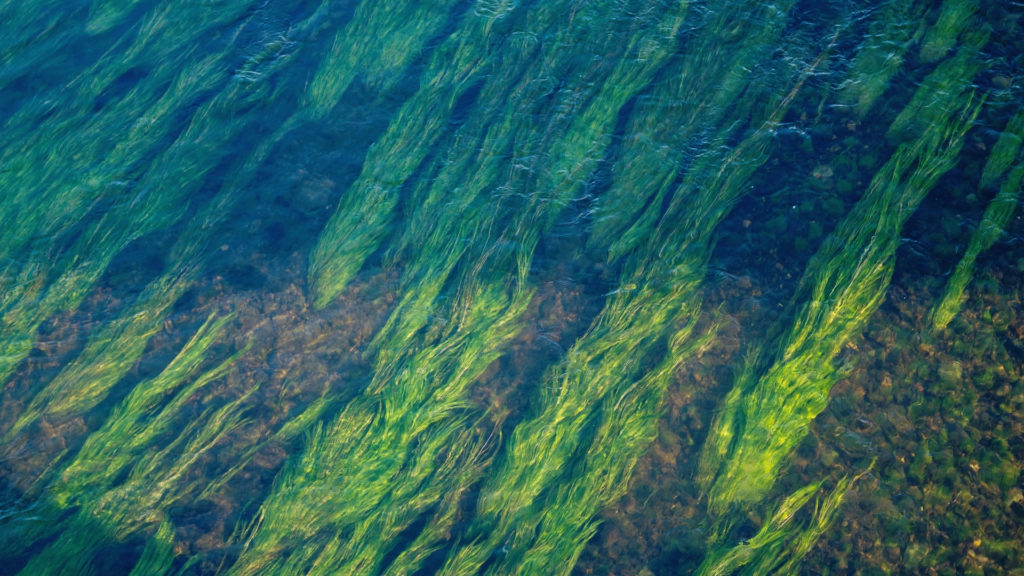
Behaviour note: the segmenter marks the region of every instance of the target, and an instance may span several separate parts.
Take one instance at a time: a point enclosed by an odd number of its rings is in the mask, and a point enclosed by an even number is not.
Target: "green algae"
[[[700,457],[698,481],[707,496],[709,513],[727,528],[718,528],[710,543],[712,554],[729,538],[730,515],[763,501],[799,442],[804,438],[813,419],[825,409],[831,388],[843,372],[834,362],[843,347],[859,334],[884,298],[893,270],[902,227],[941,176],[954,166],[966,133],[981,109],[968,85],[978,67],[970,64],[977,54],[968,47],[939,67],[928,78],[890,128],[890,134],[906,129],[907,124],[926,114],[931,121],[915,140],[900,145],[874,178],[861,199],[823,243],[805,271],[790,306],[793,311],[792,324],[778,339],[776,347],[751,353],[714,422]],[[736,561],[728,560],[729,571],[751,561],[754,574],[765,558],[777,555],[770,547],[751,555],[742,543],[737,549],[726,543],[723,549],[744,551]]]
[[[197,495],[205,482],[191,473],[204,454],[223,442],[242,422],[247,393],[220,406],[210,405],[193,421],[182,423],[182,403],[204,385],[222,376],[238,356],[199,376],[194,382],[177,393],[177,401],[160,408],[159,414],[150,415],[144,388],[136,389],[134,397],[126,400],[105,427],[93,434],[73,463],[62,473],[54,492],[56,506],[75,510],[72,516],[58,524],[41,526],[33,535],[37,538],[54,529],[60,529],[60,536],[28,562],[21,574],[55,574],[90,573],[97,557],[112,539],[123,541],[158,524],[159,528],[139,561],[138,571],[145,571],[168,564],[173,555],[168,549],[171,536],[166,511],[172,505]],[[194,363],[204,353],[195,340],[177,357],[179,362],[193,365],[185,372],[194,372]],[[182,374],[182,366],[173,364],[153,384],[171,384],[191,374]],[[178,435],[168,442],[164,437],[176,423]],[[200,337],[199,345],[220,334],[214,333]],[[54,521],[51,516],[36,519],[43,524]],[[142,418],[151,419],[151,426],[139,426]]]
[[[447,22],[456,2],[450,1],[442,3],[423,4],[414,2],[393,4],[386,8],[368,3],[359,4],[352,19],[342,31],[335,35],[329,48],[306,92],[306,111],[315,118],[323,118],[340,101],[346,90],[357,77],[371,89],[386,91],[392,86],[411,62],[422,54],[425,45]]]
[[[354,183],[325,227],[310,258],[309,279],[316,307],[322,308],[344,289],[369,255],[377,249],[393,220],[401,184],[411,176],[445,132],[442,128],[460,101],[460,96],[476,84],[476,78],[492,65],[483,55],[487,53],[489,18],[481,17],[474,11],[463,16],[467,29],[463,34],[449,37],[437,51],[424,74],[431,81],[401,108],[385,134],[370,149],[360,178]],[[399,28],[394,39],[398,46],[389,49],[400,53],[410,37]],[[384,22],[378,25],[388,28],[390,11],[377,11]],[[391,40],[390,35],[380,35],[385,39]]]
[[[690,41],[694,44],[684,53],[682,62],[674,68],[668,80],[655,86],[653,95],[639,105],[642,112],[634,115],[616,174],[623,184],[611,188],[598,202],[588,247],[613,261],[619,260],[644,240],[643,233],[661,218],[661,206],[676,184],[677,168],[684,159],[679,156],[694,145],[707,146],[699,141],[704,132],[718,130],[726,114],[735,119],[745,118],[757,98],[739,98],[744,89],[757,90],[758,86],[750,86],[752,73],[745,63],[759,60],[781,36],[790,3],[754,8],[744,4],[723,5],[708,13],[709,22],[703,23],[707,32]],[[678,119],[666,126],[662,119],[667,116]],[[733,128],[743,125],[739,120]]]
[[[496,358],[502,344],[519,331],[518,321],[533,293],[523,289],[532,253],[541,232],[553,225],[565,199],[573,196],[580,180],[557,164],[547,170],[554,185],[545,180],[535,184],[554,193],[554,198],[538,196],[505,224],[497,219],[503,215],[476,196],[503,173],[502,165],[494,161],[523,129],[506,121],[494,126],[470,124],[463,130],[482,129],[486,135],[484,153],[450,165],[426,192],[421,205],[429,206],[441,200],[461,205],[426,227],[414,221],[409,227],[419,240],[415,253],[405,264],[402,299],[372,345],[378,360],[374,380],[368,388],[365,407],[350,406],[322,440],[311,443],[303,473],[288,473],[286,482],[302,487],[283,490],[265,506],[263,516],[277,523],[268,528],[263,520],[235,570],[247,574],[273,565],[287,571],[321,570],[369,573],[383,569],[381,562],[398,534],[450,490],[457,469],[475,471],[475,461],[482,461],[463,429],[466,387]],[[312,486],[333,483],[330,512],[306,518],[311,531],[290,536],[311,544],[314,531],[330,528],[354,535],[346,542],[333,540],[313,551],[280,560],[281,540],[302,497]],[[455,501],[447,502],[417,537],[411,548],[398,555],[387,571],[399,573],[414,569],[452,524]],[[577,119],[560,141],[576,145],[576,151],[557,156],[561,162],[591,155],[589,146],[580,149],[578,131],[594,132],[593,122],[610,133],[616,108],[606,102],[623,104],[622,91],[598,94],[584,124]],[[437,466],[409,460],[408,445],[425,446],[424,459],[450,444],[449,457]],[[353,479],[314,473],[330,461],[366,472]],[[451,274],[458,274],[458,290],[448,303],[439,300]],[[501,82],[518,78],[514,69],[493,80],[482,91],[510,89]],[[451,318],[451,323],[423,332],[433,315]],[[474,251],[465,246],[512,245],[512,251]],[[633,69],[621,67],[611,73],[634,78],[634,85],[644,85]],[[464,183],[454,198],[445,181],[454,175]],[[557,52],[538,65],[558,66],[563,53]],[[393,454],[384,470],[372,465],[383,454]],[[509,271],[520,279],[506,287]],[[377,415],[379,398],[384,398],[383,410]],[[532,107],[532,99],[514,99]],[[465,239],[491,236],[491,241]],[[432,230],[424,239],[423,229]]]
[[[820,204],[839,227],[815,222],[786,244],[808,253],[820,243],[773,338],[752,346],[700,459],[698,482],[709,498],[703,573],[790,573],[832,527],[854,482],[835,451],[825,464],[846,474],[813,504],[826,482],[814,481],[776,499],[772,489],[843,370],[836,360],[864,329],[887,291],[902,228],[924,196],[961,155],[961,141],[981,106],[964,87],[983,66],[976,53],[987,37],[975,2],[945,2],[925,27],[920,4],[893,2],[873,13],[867,39],[841,38],[811,63],[792,57],[806,39],[791,4],[691,6],[684,2],[541,3],[482,1],[435,5],[350,3],[339,16],[315,2],[286,30],[210,56],[200,40],[242,34],[271,7],[246,3],[154,8],[134,1],[85,3],[77,33],[109,42],[125,59],[85,56],[67,90],[17,106],[6,123],[0,180],[13,192],[2,201],[3,329],[0,379],[32,388],[3,441],[26,440],[51,423],[85,421],[84,443],[57,449],[32,471],[47,527],[10,537],[10,547],[38,545],[21,573],[91,573],[108,547],[145,540],[131,574],[215,570],[184,550],[204,536],[183,529],[169,509],[196,500],[234,501],[238,528],[216,570],[234,573],[567,574],[600,529],[601,514],[630,492],[635,470],[656,437],[668,394],[686,363],[717,341],[718,331],[700,329],[716,230],[748,193],[761,168],[792,159],[776,153],[781,131],[821,120],[829,95],[814,109],[789,114],[805,91],[831,95],[865,126],[883,94],[901,98],[895,77],[920,38],[920,61],[940,61],[889,128],[890,146],[863,156],[849,178],[874,178],[850,213],[829,182],[811,182],[824,201],[797,200],[792,214],[773,214],[753,229],[797,235]],[[366,379],[326,374],[321,394],[274,417],[275,429],[251,421],[271,408],[263,380],[280,378],[267,350],[210,356],[252,312],[218,286],[222,315],[202,306],[188,312],[199,328],[155,375],[134,383],[124,377],[148,356],[172,310],[188,308],[207,271],[221,264],[220,227],[241,211],[273,219],[271,208],[247,206],[244,198],[284,140],[315,124],[327,127],[365,90],[372,99],[403,98],[330,216],[284,275],[294,294],[309,293],[296,315],[273,315],[261,329],[275,335],[345,313],[342,293],[360,295],[363,272],[380,261],[390,281],[387,319],[358,351],[368,366]],[[529,325],[550,240],[561,233],[579,241],[574,263],[608,283],[589,329],[565,346],[525,390],[530,406],[524,413],[486,414],[473,396]],[[115,257],[154,231],[178,238],[163,270],[115,315],[85,330],[82,347],[45,381],[31,382],[36,334],[47,321],[81,307]],[[958,310],[978,256],[1009,228],[1022,174],[1010,121],[981,174],[982,189],[998,188],[937,310]],[[1005,492],[1020,480],[1007,448],[1001,458],[959,462],[943,456],[945,439],[921,443],[906,472],[887,469],[885,478],[920,483],[926,506],[969,497],[949,488],[957,465]],[[967,365],[923,363],[914,376],[944,387],[943,399],[924,395],[908,414],[919,422],[941,409],[951,426],[967,427],[986,399],[957,388],[971,377]],[[1007,414],[1020,405],[1004,392],[1000,374],[1013,374],[1013,309],[992,305],[987,321],[1004,335],[984,343],[1008,368],[988,372],[987,394],[1002,394]],[[26,44],[38,30],[68,25],[55,13],[30,14],[8,3],[0,11],[28,28],[10,37],[13,59],[53,54],[54,46]],[[833,47],[861,44],[845,83],[830,87]],[[271,446],[298,448],[269,485],[274,463],[253,464]],[[763,519],[753,536],[736,544],[734,530],[755,509]],[[948,565],[951,546],[926,559],[919,550],[907,558],[916,567]],[[1010,562],[1012,545],[988,540],[975,549]],[[837,441],[844,456],[864,448],[862,435],[850,431]],[[844,172],[833,187],[846,195],[857,189]],[[817,135],[803,140],[804,155],[822,149]],[[249,131],[268,110],[283,118]],[[109,96],[144,67],[123,95]],[[983,450],[950,432],[948,441]],[[278,78],[306,85],[290,92]],[[300,60],[312,68],[289,75]],[[253,466],[267,476],[251,482]]]
[[[249,5],[240,3],[214,17],[205,17],[201,7],[196,14],[174,12],[172,7],[159,8],[147,16],[122,59],[101,61],[71,83],[73,100],[40,129],[21,135],[15,130],[4,136],[14,142],[0,156],[5,166],[0,181],[14,192],[0,204],[0,222],[11,231],[0,240],[0,253],[6,264],[0,273],[4,342],[0,378],[5,380],[31,348],[37,328],[51,314],[76,309],[116,255],[135,240],[177,224],[187,214],[188,200],[227,151],[227,142],[244,128],[242,123],[225,130],[218,113],[248,96],[229,84],[225,87],[222,71],[230,54],[222,53],[187,59],[191,52],[185,48],[195,36],[239,18]],[[122,98],[94,115],[83,111],[137,60],[150,59],[161,64]],[[190,110],[196,97],[221,87],[222,93],[196,110],[182,132],[179,113]],[[20,129],[34,126],[30,119],[14,117],[10,122]],[[197,27],[189,23],[191,16],[206,24]],[[55,253],[56,248],[70,241],[70,247]],[[29,258],[12,258],[16,254],[27,254]]]
[[[876,177],[858,205],[823,245],[805,276],[803,287],[809,294],[794,301],[801,302],[792,327],[781,340],[778,352],[769,353],[769,367],[762,377],[764,359],[752,358],[725,402],[725,408],[702,456],[701,482],[709,492],[711,509],[724,513],[735,502],[757,502],[773,483],[779,467],[801,437],[808,423],[824,408],[828,392],[840,372],[832,363],[842,347],[861,331],[865,322],[881,302],[892,271],[894,255],[902,225],[938,179],[953,164],[964,134],[979,107],[971,102],[969,92],[950,103],[952,116],[947,123],[933,126],[917,144],[901,146]],[[876,225],[864,225],[876,218]]]
[[[941,330],[946,328],[959,311],[968,285],[972,278],[976,260],[980,254],[993,246],[1000,239],[1016,208],[1024,175],[1024,164],[1017,154],[1024,134],[1024,115],[1018,113],[1010,121],[993,148],[982,174],[980,187],[987,188],[1006,175],[997,192],[988,205],[960,260],[947,283],[945,292],[932,312],[932,322],[935,329]],[[1016,161],[1016,166],[1010,167]]]
[[[976,1],[964,0],[948,0],[943,2],[935,24],[928,29],[924,36],[920,50],[920,57],[925,62],[935,62],[944,57],[956,44],[958,38],[971,24],[973,15],[980,7],[980,3]]]
[[[901,0],[887,3],[882,7],[880,15],[872,22],[870,30],[864,42],[859,48],[850,66],[849,79],[840,86],[839,101],[843,104],[851,106],[859,118],[864,118],[889,87],[892,79],[904,64],[907,51],[923,33],[922,17],[929,3],[910,0]]]
[[[679,365],[707,343],[709,336],[695,337],[693,321],[700,313],[701,301],[698,289],[703,277],[710,233],[744,192],[747,179],[767,157],[772,131],[805,80],[822,58],[806,69],[789,94],[770,108],[758,129],[723,157],[710,155],[689,171],[668,204],[668,215],[645,234],[656,241],[628,256],[618,290],[613,293],[592,326],[567,353],[566,360],[545,378],[539,412],[516,426],[497,470],[484,484],[468,537],[473,539],[449,556],[443,574],[506,573],[566,573],[597,529],[596,515],[624,494],[636,462],[653,440],[666,386]],[[640,217],[632,230],[649,224]],[[669,333],[665,340],[646,336]],[[573,479],[565,476],[566,470],[573,470]]]
[[[63,469],[60,479],[49,490],[56,503],[64,507],[88,497],[89,493],[99,488],[109,488],[103,481],[119,477],[121,472],[139,460],[143,451],[148,450],[157,439],[171,431],[184,403],[211,382],[223,376],[241,353],[234,356],[212,370],[198,374],[210,347],[222,337],[231,315],[220,318],[210,317],[161,373],[152,380],[138,384],[123,402],[107,419],[103,427],[90,435],[72,462]]]
[[[934,329],[945,329],[960,310],[966,288],[971,280],[974,266],[978,256],[998,241],[1016,208],[1020,194],[1021,181],[1024,176],[1024,165],[1018,165],[1009,173],[999,191],[989,204],[975,232],[972,236],[965,252],[947,283],[942,299],[936,306],[932,314]]]
[[[174,535],[172,525],[165,521],[160,526],[147,543],[139,559],[128,576],[149,576],[170,573],[173,565],[174,556],[173,539]]]

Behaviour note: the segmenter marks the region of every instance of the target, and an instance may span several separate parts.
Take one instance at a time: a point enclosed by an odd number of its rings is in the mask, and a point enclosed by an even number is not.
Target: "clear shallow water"
[[[2,6],[3,232],[2,477],[3,574],[522,573],[668,574],[750,572],[863,573],[1003,573],[1020,564],[1022,422],[1021,221],[1014,210],[1022,177],[1019,6],[1009,3],[773,4],[631,2],[324,4],[85,2],[53,9],[24,4]]]

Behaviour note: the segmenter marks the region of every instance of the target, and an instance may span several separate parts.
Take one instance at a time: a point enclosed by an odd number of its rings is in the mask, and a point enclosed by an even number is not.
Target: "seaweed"
[[[0,360],[5,571],[26,574],[162,573],[301,574],[568,574],[589,546],[611,546],[618,526],[596,539],[606,518],[637,513],[635,503],[689,498],[684,511],[649,511],[663,557],[604,557],[609,571],[646,573],[674,561],[673,542],[685,540],[686,566],[702,574],[791,574],[836,524],[860,477],[839,456],[864,456],[872,426],[884,427],[879,481],[903,487],[916,510],[951,510],[940,546],[926,534],[868,568],[886,570],[901,551],[908,569],[979,571],[1020,556],[1008,529],[989,529],[961,512],[991,508],[999,491],[1005,519],[1020,516],[1018,448],[1000,417],[1020,416],[1016,297],[1001,292],[1018,271],[980,257],[1012,229],[1022,178],[1022,113],[1014,111],[981,167],[986,135],[967,131],[1004,112],[984,103],[1013,94],[1012,57],[996,62],[1017,22],[974,0],[901,0],[843,11],[792,2],[445,0],[439,3],[316,2],[287,6],[251,1],[161,5],[133,0],[86,0],[60,9],[0,1],[0,109],[5,111],[0,149]],[[903,297],[884,310],[901,244],[926,259],[904,228],[932,187],[976,183],[987,207],[930,315]],[[909,404],[838,435],[816,463],[796,449],[830,401],[833,386],[857,365],[908,360],[907,385],[849,393],[820,426],[881,399]],[[771,270],[751,264],[748,305],[774,326],[722,331],[734,301],[709,311],[721,288],[707,270],[717,243],[743,242],[798,248]],[[697,403],[685,407],[690,446],[672,445],[673,470],[696,477],[651,480],[642,459],[670,421],[665,409],[732,384],[710,423]],[[115,266],[156,237],[150,275],[123,286],[124,299],[99,303],[113,284],[126,282]],[[495,373],[539,344],[541,323],[554,321],[562,340],[508,375]],[[288,189],[320,170],[340,189],[301,200]],[[959,326],[986,325],[977,347],[943,338],[957,315]],[[343,148],[361,112],[369,113],[373,145]],[[690,368],[707,360],[719,370],[677,396]],[[904,541],[917,520],[892,513],[879,522]],[[235,283],[223,270],[256,269],[275,287]],[[349,154],[342,165],[292,169],[290,153],[311,164]],[[300,217],[309,237],[287,231],[287,245],[263,250]],[[231,236],[266,230],[244,255]],[[880,310],[915,331],[876,325]],[[303,140],[311,132],[324,137],[329,154]],[[856,161],[822,161],[863,149]],[[372,321],[362,323],[358,311],[379,306]],[[665,535],[669,517],[687,537]],[[908,281],[892,294],[917,296]],[[200,507],[217,520],[202,527]]]
[[[289,467],[263,508],[234,572],[253,573],[275,565],[275,570],[296,573],[312,570],[356,573],[413,572],[452,528],[458,499],[487,461],[485,438],[475,439],[467,417],[467,387],[501,352],[503,345],[520,330],[519,320],[532,296],[527,280],[532,256],[541,234],[553,227],[566,202],[578,192],[582,176],[562,166],[597,162],[592,147],[610,139],[617,111],[629,96],[627,85],[639,89],[658,64],[656,59],[643,72],[621,65],[610,72],[615,78],[632,79],[632,84],[608,84],[615,89],[597,89],[579,117],[568,108],[544,125],[523,125],[514,114],[496,110],[494,124],[488,112],[459,130],[463,141],[475,133],[484,144],[480,152],[448,164],[426,189],[416,191],[420,211],[396,242],[408,255],[401,281],[403,296],[386,325],[378,333],[371,348],[376,357],[375,376],[362,397],[346,407],[338,421],[311,437],[301,463]],[[501,152],[532,131],[543,134],[555,122],[568,128],[536,142],[561,151],[536,182],[508,182],[500,195],[488,196],[489,184],[506,176]],[[526,94],[538,87],[511,65],[482,88],[483,92],[516,94],[512,101],[529,109],[536,105]],[[387,565],[383,564],[398,536],[423,515],[430,517],[411,543]],[[508,189],[520,185],[539,191],[511,215],[503,209]],[[566,54],[555,50],[539,62],[521,57],[519,68],[566,67]],[[583,39],[591,29],[552,25],[560,36]],[[324,492],[333,494],[310,513],[303,499]],[[452,207],[438,215],[429,209],[441,201]],[[327,530],[340,536],[324,541],[317,535]],[[463,184],[454,190],[447,185],[453,179]],[[339,468],[352,471],[342,476],[330,471]],[[286,554],[289,547],[301,547],[303,552]],[[419,215],[436,214],[428,221],[421,221]],[[294,515],[302,513],[304,520],[296,524]]]
[[[494,471],[483,483],[473,519],[461,546],[449,553],[443,574],[510,573],[567,573],[598,526],[597,515],[625,494],[634,467],[655,436],[665,390],[679,364],[703,348],[714,334],[695,335],[696,320],[701,313],[701,287],[711,247],[710,234],[747,190],[747,180],[767,158],[775,129],[806,80],[824,59],[824,54],[798,74],[786,96],[769,103],[762,116],[751,121],[756,127],[735,148],[712,146],[669,193],[664,213],[656,223],[639,216],[629,232],[647,241],[634,246],[625,257],[618,289],[611,293],[598,317],[540,384],[541,397],[537,412],[516,426]],[[734,119],[723,120],[722,141],[734,128]],[[773,13],[775,26],[785,25],[785,11]],[[636,156],[624,156],[624,162],[632,162]]]
[[[884,4],[879,14],[873,21],[864,41],[858,49],[849,67],[848,79],[839,86],[838,100],[841,104],[852,107],[857,117],[864,118],[889,87],[892,79],[899,71],[905,60],[907,51],[924,33],[923,16],[930,3],[914,0],[900,0]]]
[[[825,408],[831,388],[844,371],[834,363],[842,348],[856,338],[885,297],[895,263],[902,227],[941,176],[955,165],[964,137],[982,107],[969,85],[978,66],[972,63],[978,48],[968,46],[933,72],[894,123],[892,131],[908,122],[909,109],[932,120],[915,139],[901,144],[874,177],[861,199],[824,242],[806,269],[790,304],[792,324],[768,346],[750,354],[715,419],[700,456],[698,482],[706,494],[711,518],[728,526],[730,517],[764,501],[789,457],[806,434],[811,421]],[[729,532],[722,528],[709,544],[713,555]]]
[[[1021,140],[1024,136],[1024,114],[1018,113],[1010,121],[993,148],[982,174],[981,187],[986,189],[1005,174],[998,191],[989,203],[977,227],[971,237],[964,253],[946,284],[946,289],[941,299],[935,306],[931,314],[933,327],[937,330],[945,329],[957,314],[962,304],[966,289],[971,280],[976,261],[980,254],[994,245],[1002,235],[1009,222],[1019,200],[1021,184],[1024,177],[1024,160],[1018,156]],[[1011,168],[1010,164],[1015,161],[1017,165]]]

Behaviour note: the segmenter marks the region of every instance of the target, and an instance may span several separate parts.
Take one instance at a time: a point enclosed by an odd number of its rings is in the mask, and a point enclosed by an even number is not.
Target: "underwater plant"
[[[166,8],[156,8],[135,33],[125,37],[129,48],[124,59],[100,59],[67,90],[78,102],[59,112],[26,144],[27,158],[49,155],[34,174],[22,171],[20,161],[2,175],[24,183],[2,202],[3,216],[17,212],[2,246],[11,255],[31,249],[32,259],[10,258],[0,274],[9,287],[3,299],[5,353],[0,375],[5,380],[28,353],[41,321],[78,307],[116,256],[147,235],[171,231],[172,242],[161,271],[110,318],[96,323],[86,335],[84,345],[55,376],[37,385],[2,437],[5,455],[32,441],[33,425],[76,421],[97,411],[148,349],[151,337],[165,329],[170,311],[199,278],[212,253],[211,240],[240,194],[233,184],[200,196],[208,175],[231,155],[230,141],[245,129],[244,121],[225,129],[223,118],[264,95],[260,88],[242,87],[223,74],[232,51],[198,55],[181,47],[196,40],[178,26],[199,35],[236,22],[247,6],[242,2],[199,25],[168,18]],[[138,382],[98,429],[86,429],[84,446],[72,440],[30,470],[20,470],[18,484],[28,494],[42,495],[41,513],[8,535],[11,546],[34,544],[59,529],[62,541],[77,538],[88,548],[53,551],[32,559],[26,573],[88,571],[95,551],[146,528],[176,499],[197,489],[199,482],[184,477],[199,457],[238,426],[244,398],[231,399],[223,406],[210,408],[181,430],[177,441],[167,436],[174,422],[181,423],[183,401],[223,373],[233,360],[197,379],[171,403],[172,391],[194,375],[211,340],[223,334],[225,318],[204,328],[157,377]],[[89,115],[78,109],[93,103],[132,62],[155,57],[161,65],[123,97]],[[68,508],[80,507],[79,520],[55,522]],[[32,146],[36,138],[54,138],[57,146]],[[51,251],[54,257],[33,262]]]
[[[282,475],[278,490],[264,505],[260,521],[233,571],[248,574],[273,565],[284,571],[324,570],[368,573],[386,569],[381,564],[399,534],[432,506],[441,505],[414,541],[386,567],[387,572],[405,573],[415,569],[451,528],[458,498],[484,462],[481,439],[475,442],[465,414],[467,386],[500,354],[502,345],[519,331],[519,321],[532,295],[526,280],[532,255],[541,234],[553,226],[566,201],[577,193],[583,174],[570,169],[595,160],[589,135],[612,132],[616,112],[630,94],[622,83],[593,84],[615,88],[596,91],[579,117],[569,107],[542,126],[511,122],[516,116],[495,108],[496,123],[486,115],[460,129],[460,143],[478,129],[482,152],[448,163],[416,201],[423,208],[442,202],[461,206],[425,223],[414,217],[397,243],[399,251],[412,252],[403,258],[402,298],[371,347],[377,358],[373,380],[362,398],[347,406],[339,420],[309,443],[300,468],[290,468]],[[491,184],[509,176],[500,155],[533,131],[541,134],[555,123],[565,124],[568,130],[528,144],[564,150],[535,182],[507,182],[495,197],[485,194]],[[517,94],[510,101],[532,108],[536,101],[516,92],[544,88],[508,66],[480,90],[492,98],[503,92]],[[333,497],[300,525],[308,531],[296,532],[294,516],[306,494],[323,492],[316,486],[331,484]],[[539,191],[514,213],[506,213],[506,189],[535,185]],[[572,66],[565,52],[554,50],[539,62],[523,57],[517,65],[529,68]],[[644,75],[625,65],[609,71],[598,68],[596,73],[619,75],[639,88],[645,84]],[[557,33],[582,41],[591,29],[567,27]],[[319,544],[315,533],[327,530],[351,536]],[[317,472],[328,466],[361,471],[355,477]],[[281,558],[286,543],[307,549]],[[431,327],[428,318],[440,315],[452,322]],[[449,454],[442,461],[429,464],[439,451]],[[453,194],[449,181],[464,183]],[[445,291],[456,277],[454,296]]]
[[[169,568],[175,556],[170,549],[173,532],[165,511],[175,503],[199,493],[206,481],[189,474],[204,454],[225,440],[242,422],[246,399],[255,389],[220,406],[208,405],[198,417],[185,423],[185,402],[194,401],[199,392],[212,382],[223,377],[246,349],[239,351],[211,369],[201,370],[209,347],[223,336],[229,317],[210,318],[159,375],[136,386],[105,422],[104,427],[90,435],[71,463],[62,470],[54,484],[46,490],[51,500],[24,536],[29,544],[59,530],[60,534],[40,553],[31,558],[21,574],[55,574],[88,573],[98,554],[113,541],[122,541],[159,523],[136,568],[139,573],[162,573],[157,567]],[[69,518],[62,518],[66,510],[74,510]]]
[[[999,490],[1005,519],[1019,513],[1019,444],[996,433],[981,436],[972,419],[1013,431],[1022,412],[1015,359],[1024,347],[1009,290],[1013,257],[979,257],[1021,226],[1013,217],[1024,176],[1017,83],[1012,8],[965,0],[900,0],[842,5],[674,0],[452,0],[382,4],[362,1],[157,3],[134,0],[73,0],[61,9],[0,0],[0,383],[0,572],[25,574],[563,574],[600,568],[614,573],[789,574],[824,539],[834,542],[850,494],[912,485],[892,507],[904,532],[915,514],[947,500],[958,531],[933,559],[922,561],[928,534],[901,551],[909,568],[945,568],[954,548],[972,569],[1012,565],[1017,544],[969,536],[976,522],[960,515],[972,498],[981,511]],[[892,385],[863,402],[901,401],[863,423],[887,437],[878,478],[858,485],[866,471],[845,469],[833,450],[811,463],[808,433],[848,368],[886,360],[880,351],[916,359],[911,376],[931,383],[933,372],[897,326],[874,327],[901,253],[927,259],[927,244],[900,239],[934,211],[917,209],[933,188],[967,183],[989,202],[931,314],[902,299],[888,307],[935,330],[916,333],[923,354],[945,360],[943,330],[966,302],[962,323],[992,319],[981,354],[959,341],[948,346],[964,356],[937,369],[946,399],[923,387]],[[977,300],[964,298],[976,266],[988,266]],[[751,280],[720,282],[735,263]],[[822,564],[848,551],[819,549]],[[770,254],[763,262],[737,262],[747,254]],[[927,477],[936,476],[963,472],[963,483]],[[921,415],[943,409],[942,425]]]
[[[626,253],[618,290],[613,292],[585,335],[575,342],[563,361],[549,371],[540,387],[541,401],[535,413],[516,426],[495,470],[483,483],[473,519],[461,546],[450,552],[442,574],[567,573],[597,529],[597,515],[625,493],[633,469],[654,438],[665,391],[677,367],[708,341],[710,335],[697,337],[693,332],[701,307],[701,287],[711,247],[710,234],[746,191],[748,179],[767,158],[775,131],[803,84],[823,59],[824,54],[800,72],[787,94],[768,103],[762,117],[744,118],[748,107],[736,106],[737,117],[725,117],[715,142],[726,140],[741,125],[748,135],[733,148],[712,146],[667,193],[665,213],[655,222],[640,216],[623,238],[645,238]],[[770,11],[775,19],[745,18],[740,7],[735,12],[721,11],[752,25],[785,26],[785,12]],[[633,162],[638,155],[623,155],[623,163]],[[734,83],[735,95],[743,87]],[[704,84],[712,92],[717,84]]]
[[[5,168],[0,174],[0,182],[14,192],[0,200],[0,220],[8,231],[0,239],[0,256],[5,260],[0,275],[3,351],[0,355],[0,380],[6,380],[31,350],[37,329],[45,319],[77,308],[119,252],[148,234],[171,229],[199,210],[194,198],[209,176],[233,151],[230,145],[247,127],[241,120],[225,126],[224,118],[264,96],[266,87],[243,86],[222,74],[231,57],[231,50],[197,55],[184,47],[195,45],[195,38],[237,22],[251,6],[243,1],[212,15],[206,7],[179,13],[171,6],[156,8],[146,16],[136,34],[127,35],[124,58],[99,60],[70,83],[67,108],[28,108],[9,122],[15,128],[4,135],[13,143],[0,149]],[[132,90],[93,113],[87,112],[138,61],[159,63]],[[32,130],[38,117],[53,116],[38,130]],[[236,193],[238,189],[222,191],[217,198]],[[197,27],[189,22],[190,16],[205,24]],[[225,208],[223,199],[208,204]]]
[[[367,259],[377,248],[391,226],[404,182],[410,178],[447,133],[444,127],[462,101],[463,96],[479,83],[481,77],[499,63],[485,56],[492,53],[490,30],[492,19],[479,17],[475,11],[467,11],[462,17],[465,28],[459,36],[450,36],[432,53],[430,63],[422,74],[424,80],[420,88],[399,110],[385,133],[369,150],[360,176],[352,185],[324,228],[310,257],[309,282],[315,307],[323,308],[345,288]],[[391,9],[373,11],[372,15],[383,21],[366,23],[386,33],[376,32],[371,34],[393,44],[384,44],[383,53],[410,56],[408,44],[420,35],[428,22],[417,22],[413,29],[407,29],[404,21],[393,22]],[[325,67],[309,96],[321,107],[347,83],[340,74]],[[434,13],[433,7],[426,13]]]
[[[920,58],[925,62],[935,62],[944,57],[956,44],[958,37],[975,21],[972,17],[980,7],[980,3],[976,0],[944,0],[935,23],[928,29],[924,36],[920,50]]]
[[[989,203],[962,256],[946,285],[946,289],[941,299],[932,310],[932,322],[935,329],[940,330],[945,329],[959,311],[978,256],[997,242],[1009,222],[1019,200],[1024,170],[1024,156],[1019,153],[1024,135],[1024,113],[1019,113],[1010,120],[994,146],[984,167],[980,185],[982,189],[989,188],[1005,176],[996,194]]]
[[[891,81],[905,61],[907,51],[924,34],[923,17],[930,3],[918,0],[897,0],[883,5],[877,18],[873,18],[869,31],[850,64],[848,79],[840,85],[838,99],[841,104],[852,107],[857,117],[864,118],[889,87]]]
[[[874,177],[861,198],[822,245],[809,264],[790,303],[792,323],[771,345],[750,354],[714,421],[700,457],[698,480],[708,500],[708,511],[727,528],[717,529],[709,546],[714,557],[728,534],[732,516],[760,503],[766,496],[793,451],[806,434],[809,424],[825,407],[832,386],[843,372],[834,362],[843,347],[861,332],[867,320],[883,300],[893,270],[902,227],[941,176],[955,165],[966,133],[982,107],[970,85],[977,68],[977,51],[987,38],[979,37],[976,46],[962,46],[958,54],[940,65],[924,82],[890,128],[890,134],[915,129],[916,139],[902,142]],[[714,574],[713,562],[702,569]]]

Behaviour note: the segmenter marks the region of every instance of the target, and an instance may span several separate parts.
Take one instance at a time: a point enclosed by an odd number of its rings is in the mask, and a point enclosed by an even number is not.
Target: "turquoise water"
[[[0,574],[1013,574],[1023,562],[1024,352],[1022,219],[1016,209],[1024,176],[1023,7],[1013,2],[891,0],[884,3],[455,0],[435,2],[108,2],[0,3],[0,331]]]

